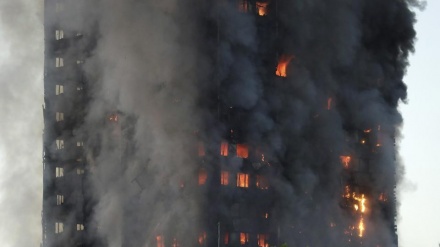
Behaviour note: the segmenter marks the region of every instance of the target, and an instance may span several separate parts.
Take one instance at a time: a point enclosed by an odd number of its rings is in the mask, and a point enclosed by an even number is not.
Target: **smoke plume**
[[[0,174],[0,237],[2,246],[39,246],[41,239],[41,213],[42,183],[41,179],[42,163],[42,143],[41,138],[43,126],[41,105],[43,101],[42,91],[43,48],[42,1],[13,1],[1,0],[0,5],[0,74],[1,78],[0,101]]]
[[[81,111],[85,120],[74,128],[73,137],[85,141],[90,174],[85,197],[91,198],[86,210],[90,216],[86,223],[94,229],[87,238],[90,243],[98,241],[109,246],[152,246],[164,236],[171,236],[183,246],[190,246],[203,232],[216,233],[217,223],[236,215],[238,211],[252,214],[256,209],[270,207],[271,237],[280,243],[286,242],[293,246],[345,246],[349,240],[356,246],[395,246],[395,186],[402,179],[394,145],[402,120],[396,106],[407,98],[406,86],[402,80],[408,63],[408,54],[413,51],[415,15],[409,7],[422,5],[417,1],[371,0],[290,1],[284,0],[268,1],[268,16],[250,15],[251,7],[238,6],[238,2],[255,2],[251,1],[135,1],[102,0],[69,3],[65,8],[77,14],[66,15],[62,23],[66,33],[81,30],[81,36],[89,43],[81,58],[74,57],[77,48],[69,50],[66,57],[82,60],[87,88],[87,103]],[[244,173],[250,163],[239,158],[220,159],[218,150],[223,139],[235,147],[244,142],[261,157],[249,158],[253,167],[268,178],[272,193],[265,199],[258,195],[225,191],[216,186],[219,167]],[[250,221],[241,216],[227,227],[236,230],[253,227]],[[197,186],[197,175],[202,170],[207,173],[209,187]],[[279,60],[286,60],[286,76],[281,76]],[[345,169],[340,157],[350,156],[351,162]],[[364,195],[367,200],[365,213],[353,207],[362,207]],[[213,247],[217,240],[212,238],[206,245]]]

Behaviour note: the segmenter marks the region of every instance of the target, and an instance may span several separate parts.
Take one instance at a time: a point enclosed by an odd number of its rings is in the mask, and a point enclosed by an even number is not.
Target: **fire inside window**
[[[205,150],[204,143],[200,141],[198,143],[198,156],[205,156]]]
[[[283,55],[282,55],[279,60],[278,63],[276,73],[277,76],[283,77],[287,77],[287,67],[290,62],[294,57],[293,56]]]
[[[244,158],[248,158],[249,151],[248,150],[248,146],[245,144],[237,144],[236,149],[236,151],[237,157]]]
[[[206,184],[207,178],[207,172],[206,170],[202,168],[202,169],[199,170],[198,184],[201,185],[202,185]]]
[[[327,110],[331,110],[332,106],[332,99],[330,96],[327,100]]]
[[[229,183],[229,172],[227,171],[221,171],[221,185],[228,185]]]
[[[246,188],[250,187],[249,186],[249,174],[242,173],[238,173],[237,176],[237,187]]]
[[[224,235],[224,243],[225,245],[229,244],[229,234],[227,231]]]
[[[161,235],[157,235],[156,238],[157,243],[157,247],[164,247],[164,240],[162,236]]]
[[[257,237],[258,247],[268,247],[268,242],[267,244],[268,236],[267,234],[257,234]]]
[[[109,121],[112,122],[118,122],[118,115],[116,114],[111,114],[109,117]]]
[[[249,11],[249,7],[248,2],[247,0],[238,0],[238,8],[240,12],[247,13]]]
[[[198,239],[198,243],[201,245],[204,245],[206,243],[206,239],[207,237],[206,232],[201,232],[199,235]]]
[[[256,2],[256,6],[258,13],[259,16],[266,16],[268,14],[267,5],[268,7],[268,2]]]
[[[180,246],[176,238],[173,239],[172,247],[179,247]]]
[[[256,187],[260,189],[265,190],[269,188],[268,182],[266,178],[267,177],[265,177],[261,175],[257,175],[256,178]]]
[[[228,142],[224,141],[221,142],[220,152],[221,156],[228,156]]]
[[[340,159],[342,163],[344,168],[348,169],[350,167],[351,157],[349,156],[340,156]]]
[[[249,241],[249,233],[240,233],[240,244],[243,245],[247,244]]]

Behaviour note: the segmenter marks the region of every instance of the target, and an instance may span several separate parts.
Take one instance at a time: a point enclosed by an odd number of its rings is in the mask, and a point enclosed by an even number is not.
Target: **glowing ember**
[[[385,193],[382,193],[380,194],[378,199],[380,200],[378,201],[386,202],[387,201],[387,197],[386,197]]]
[[[286,74],[287,67],[290,62],[294,57],[295,56],[292,56],[282,55],[279,60],[276,72],[276,75],[282,77],[287,77],[287,72]]]
[[[198,241],[199,244],[202,245],[205,243],[206,239],[206,232],[203,232],[199,234]]]
[[[256,7],[258,11],[258,15],[261,16],[266,16],[268,14],[267,7],[268,3],[262,2],[256,2]]]
[[[373,130],[369,129],[367,129],[363,131],[365,132],[363,133],[369,133]]]
[[[109,116],[109,121],[114,122],[118,122],[118,115],[117,114],[113,114]]]
[[[248,12],[248,1],[246,0],[239,0],[238,7],[239,11],[244,13]]]
[[[332,98],[330,98],[332,97],[328,98],[327,103],[327,110],[331,110],[332,104]]]
[[[200,141],[199,140],[198,147],[198,156],[205,156],[205,150],[204,143]]]
[[[349,164],[351,160],[351,157],[349,156],[340,156],[341,161],[343,164],[344,168],[347,168],[345,169],[349,168]]]
[[[161,235],[157,235],[156,237],[157,243],[157,247],[164,247],[164,241]]]

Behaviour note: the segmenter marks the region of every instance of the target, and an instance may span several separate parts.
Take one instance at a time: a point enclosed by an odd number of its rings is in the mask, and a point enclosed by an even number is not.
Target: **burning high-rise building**
[[[397,246],[395,189],[400,177],[400,165],[396,156],[395,140],[402,120],[397,108],[398,102],[406,99],[406,87],[402,80],[415,35],[413,28],[414,16],[407,0],[332,0],[326,1],[272,0],[164,1],[116,0],[45,0],[45,66],[43,246],[155,246],[159,247],[212,246],[316,246]]]

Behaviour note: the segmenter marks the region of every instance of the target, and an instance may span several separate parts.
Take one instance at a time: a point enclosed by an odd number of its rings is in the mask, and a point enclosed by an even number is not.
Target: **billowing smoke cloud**
[[[1,0],[0,5],[0,68],[1,84],[0,95],[0,185],[0,240],[2,246],[39,246],[41,239],[42,157],[42,143],[41,139],[43,126],[41,105],[43,101],[42,89],[43,65],[43,46],[42,1],[29,1],[21,0],[15,1]]]
[[[168,244],[177,241],[184,246],[191,246],[204,230],[208,233],[207,246],[213,246],[218,221],[231,233],[231,241],[239,241],[231,232],[257,232],[261,229],[252,224],[261,210],[268,210],[266,216],[272,244],[288,243],[294,246],[344,246],[349,242],[356,246],[394,246],[396,242],[395,229],[395,186],[401,178],[396,172],[399,168],[394,145],[402,119],[396,107],[406,99],[406,87],[402,80],[407,64],[407,54],[413,50],[415,17],[409,6],[420,6],[419,2],[373,0],[293,1],[281,0],[267,2],[268,17],[242,13],[255,11],[254,1],[212,1],[133,1],[100,0],[94,3],[73,3],[65,8],[82,14],[65,15],[65,30],[84,30],[80,35],[88,46],[82,58],[86,87],[85,121],[74,128],[74,138],[85,140],[90,175],[87,187],[86,225],[90,227],[86,241],[97,241],[112,246],[150,246],[166,237]],[[243,193],[218,187],[219,167],[235,173],[251,171],[268,178],[271,194]],[[250,149],[249,160],[219,157],[218,151],[222,139],[228,141],[231,148],[246,143]],[[287,77],[276,76],[278,59],[291,58],[286,71]],[[197,186],[197,173],[205,171],[208,178],[207,186]],[[351,160],[344,166],[341,156],[349,156]],[[73,48],[66,53],[76,56]],[[362,211],[365,197],[366,212]]]

